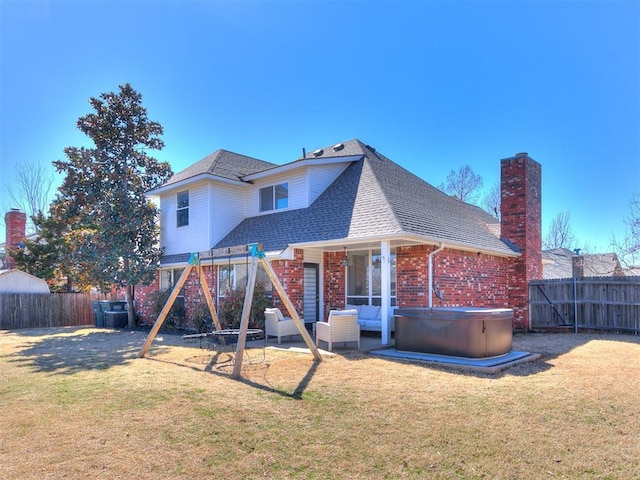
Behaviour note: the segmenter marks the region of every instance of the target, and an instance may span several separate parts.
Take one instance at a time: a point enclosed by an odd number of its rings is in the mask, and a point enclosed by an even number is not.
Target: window
[[[288,183],[283,183],[277,185],[261,188],[259,193],[260,195],[260,211],[262,212],[280,209],[288,208],[288,189],[289,191]]]
[[[381,262],[385,260],[381,255],[379,250],[365,250],[359,251],[348,252],[349,264],[347,268],[347,303],[353,305],[381,305],[381,294],[382,290],[381,281]],[[395,251],[392,250],[390,261],[390,284],[391,305],[396,305],[396,272]]]
[[[221,265],[218,269],[218,297],[224,297],[227,291],[232,290],[245,288],[248,277],[248,265],[246,264],[241,264]],[[258,267],[256,278],[256,283],[262,286],[268,291],[272,288],[270,279],[261,264]]]
[[[183,268],[177,268],[175,269],[164,269],[160,271],[160,291],[172,290],[182,274],[184,270]],[[184,291],[184,286],[178,294],[174,302],[176,316],[180,317],[184,317],[185,310]]]
[[[184,191],[177,194],[177,227],[188,226],[189,224],[189,191]]]

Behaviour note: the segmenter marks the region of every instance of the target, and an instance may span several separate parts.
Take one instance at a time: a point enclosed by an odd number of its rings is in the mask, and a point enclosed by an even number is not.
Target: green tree
[[[129,310],[129,326],[135,326],[133,299],[134,284],[149,284],[153,279],[161,254],[158,242],[157,207],[145,197],[145,193],[167,181],[172,172],[168,163],[160,162],[148,154],[147,150],[161,150],[164,144],[160,137],[164,128],[157,122],[149,120],[146,109],[141,104],[142,96],[129,85],[119,86],[119,92],[104,93],[89,101],[95,112],[82,117],[77,122],[77,127],[93,141],[95,148],[69,147],[65,149],[66,160],[53,162],[56,169],[65,176],[54,204],[60,218],[68,222],[70,229],[68,237],[75,265],[82,265],[88,280],[101,287],[114,286],[124,289]]]
[[[46,216],[41,211],[31,217],[35,232],[35,236],[31,239],[24,239],[24,248],[8,252],[18,268],[40,278],[47,280],[53,291],[71,291],[74,277],[70,248],[67,242],[68,226],[53,215]]]

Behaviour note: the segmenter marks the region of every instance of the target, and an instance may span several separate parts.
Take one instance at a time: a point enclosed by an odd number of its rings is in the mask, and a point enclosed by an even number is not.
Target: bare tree
[[[451,170],[447,177],[446,182],[441,184],[438,188],[444,192],[466,202],[474,202],[483,184],[481,176],[475,174],[469,165],[465,165],[457,171]]]
[[[615,238],[615,234],[612,238],[612,245],[619,258],[621,263],[626,267],[640,267],[640,193],[633,193],[630,205],[630,214],[624,221],[626,226],[625,237],[620,241]]]
[[[11,185],[7,185],[7,196],[12,205],[4,205],[4,211],[13,208],[20,208],[26,213],[29,220],[29,225],[32,226],[31,218],[48,211],[50,203],[53,197],[53,189],[54,179],[53,170],[48,170],[40,164],[35,162],[24,162],[15,165],[15,182]]]
[[[575,236],[570,225],[570,211],[564,211],[558,213],[553,219],[546,236],[543,240],[543,248],[547,250],[558,248],[571,248],[575,243]]]
[[[482,207],[488,212],[499,220],[500,220],[501,216],[500,212],[501,204],[501,193],[500,184],[498,180],[483,198],[482,203]]]

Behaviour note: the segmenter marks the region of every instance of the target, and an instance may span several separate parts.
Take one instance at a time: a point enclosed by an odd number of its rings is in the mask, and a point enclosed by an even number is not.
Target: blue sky
[[[49,168],[67,146],[90,145],[75,125],[79,117],[91,112],[88,99],[128,82],[141,93],[150,118],[163,124],[166,147],[155,155],[178,171],[220,148],[278,163],[293,161],[300,153],[357,137],[437,187],[450,171],[466,164],[483,177],[487,190],[499,179],[499,160],[524,150],[543,165],[543,230],[557,213],[568,209],[579,246],[588,245],[592,251],[608,251],[612,232],[621,237],[633,192],[640,192],[640,1],[516,1],[387,2],[255,1],[32,1],[0,0],[0,151],[2,195],[0,207],[9,208],[5,187],[11,184],[16,162],[39,162]],[[5,239],[4,223],[0,221],[0,239]]]

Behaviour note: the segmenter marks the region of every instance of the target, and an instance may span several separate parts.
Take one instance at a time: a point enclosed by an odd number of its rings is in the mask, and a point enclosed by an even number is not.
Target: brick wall
[[[433,246],[421,245],[419,246],[401,247],[397,249],[396,254],[397,290],[397,305],[402,308],[419,308],[428,306],[428,253],[434,250]]]
[[[511,262],[507,258],[456,250],[446,249],[433,256],[433,272],[434,292],[443,291],[442,300],[434,294],[433,306],[472,306],[488,308],[509,308],[508,272]]]
[[[193,318],[193,313],[202,305],[206,305],[206,299],[204,293],[203,287],[201,283],[197,268],[193,268],[188,276],[184,286],[185,300],[185,319]],[[215,279],[217,279],[217,267],[203,264],[202,271],[205,278],[214,302],[217,295],[216,289],[217,283],[214,279],[213,274],[215,273]]]
[[[470,306],[493,308],[509,308],[508,274],[511,263],[510,259],[446,248],[433,257],[433,291],[432,306],[437,307],[447,307]],[[422,245],[397,248],[397,302],[399,307],[408,308],[428,307],[428,254],[436,248],[435,246]],[[442,292],[442,298],[438,297],[437,292]]]
[[[346,268],[341,263],[344,256],[344,252],[328,252],[324,254],[323,263],[323,286],[324,312],[322,312],[321,317],[327,319],[330,309],[342,309],[345,307],[346,289]]]
[[[136,311],[140,323],[147,324],[152,324],[156,321],[157,317],[151,295],[158,291],[160,287],[160,271],[158,269],[154,282],[147,286],[139,285],[135,288]],[[206,305],[206,300],[203,291],[197,269],[193,268],[191,271],[184,285],[185,297],[185,318],[190,318],[193,312],[201,303]],[[217,286],[217,267],[209,265],[202,265],[202,269],[208,284],[209,288],[215,303],[217,294],[215,290]]]
[[[304,251],[301,249],[294,249],[294,260],[280,260],[272,261],[271,264],[280,282],[287,293],[299,316],[303,317],[304,305]],[[273,298],[275,307],[280,308],[283,313],[286,309],[274,288]]]
[[[146,324],[151,324],[155,322],[156,318],[152,303],[148,295],[159,290],[159,270],[153,283],[147,286],[139,285],[135,287],[135,306],[136,313],[140,322]]]

